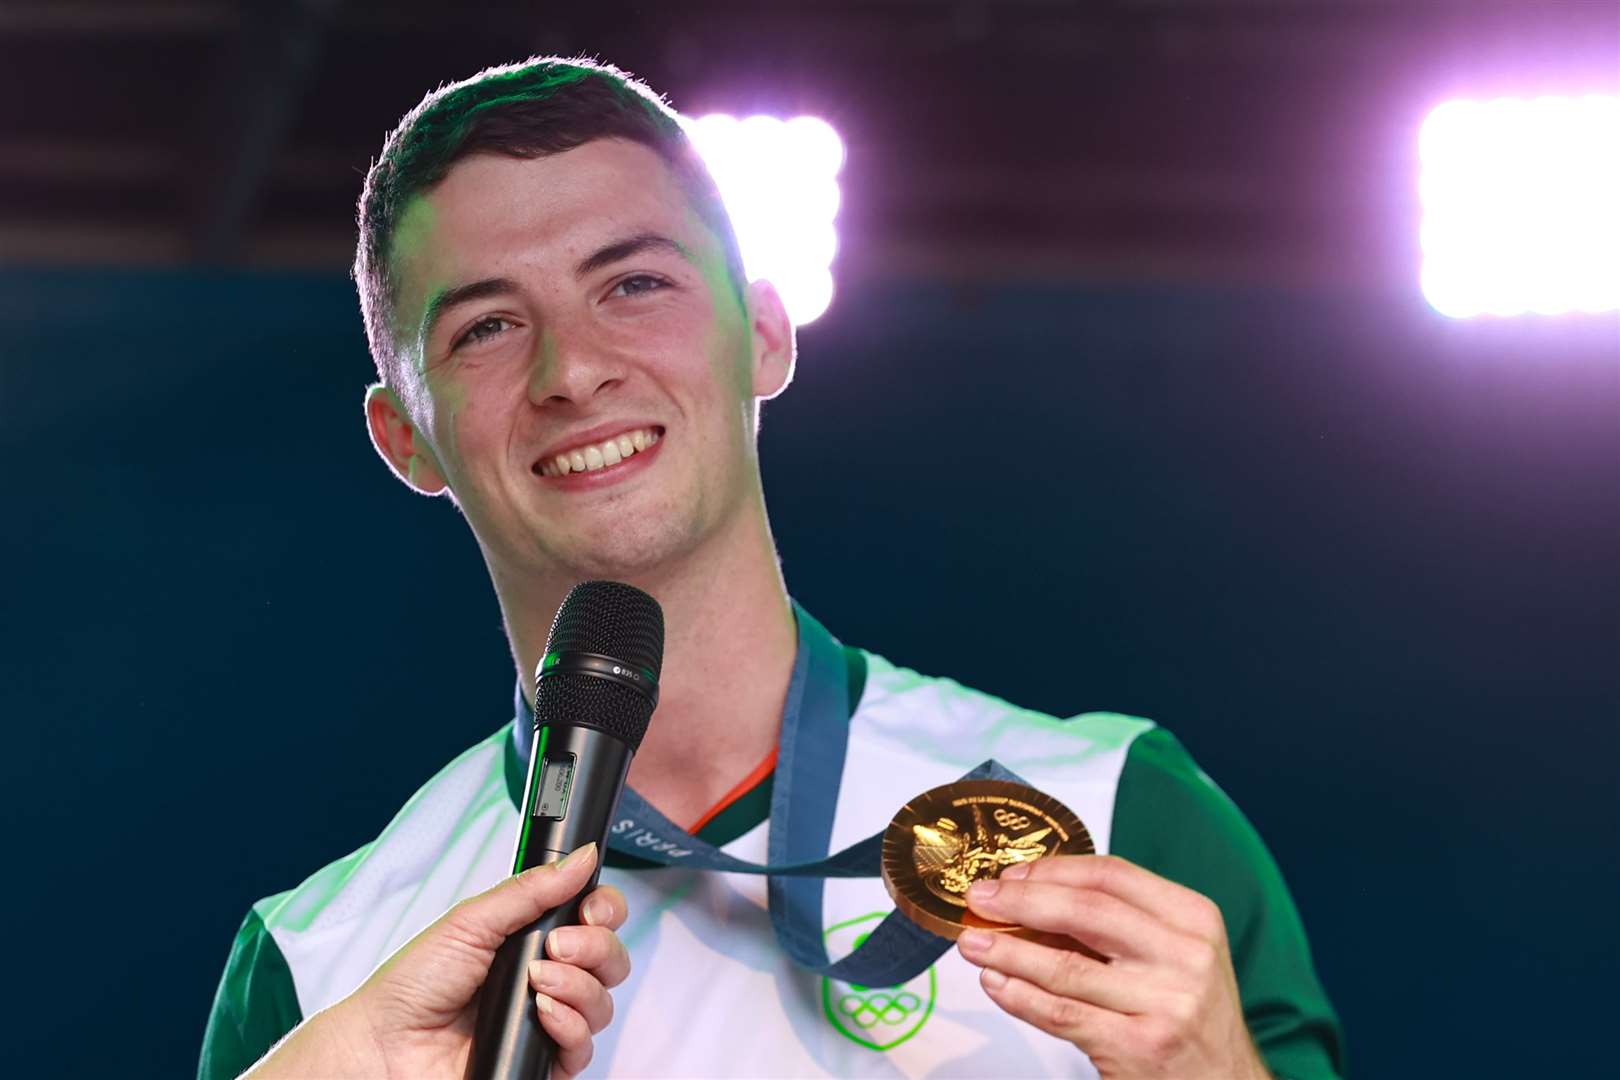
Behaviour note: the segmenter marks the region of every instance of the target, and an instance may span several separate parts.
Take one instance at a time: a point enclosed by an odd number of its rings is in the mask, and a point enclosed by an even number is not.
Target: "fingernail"
[[[560,960],[565,960],[574,955],[576,951],[573,935],[565,929],[560,928],[550,933],[547,943],[552,956]]]
[[[553,1000],[544,993],[536,993],[536,1003],[541,1013],[548,1016],[552,1014],[554,1006]]]
[[[981,980],[984,985],[992,989],[1000,989],[1007,983],[1008,978],[1004,973],[992,968],[984,968],[981,974]]]
[[[544,960],[535,960],[530,963],[530,979],[539,989],[554,991],[559,990],[563,987],[557,966]]]
[[[570,867],[589,854],[594,853],[596,845],[594,841],[575,849],[557,864],[558,870]]]
[[[987,952],[993,943],[993,935],[987,931],[979,930],[966,930],[960,934],[958,941],[960,948],[965,952],[977,954]]]
[[[597,897],[593,896],[585,901],[582,907],[582,916],[585,922],[594,925],[599,925],[605,923],[611,915],[610,904]]]
[[[999,876],[1005,879],[1018,880],[1027,877],[1031,869],[1030,864],[1026,863],[1017,863],[1004,870]]]
[[[999,888],[999,881],[992,879],[974,882],[969,889],[970,898],[982,900],[992,898]]]

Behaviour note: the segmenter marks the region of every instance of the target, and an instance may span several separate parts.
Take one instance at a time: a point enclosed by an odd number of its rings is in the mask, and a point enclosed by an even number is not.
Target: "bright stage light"
[[[1420,133],[1423,267],[1420,280],[1426,298],[1438,312],[1453,317],[1607,311],[1620,308],[1620,97],[1591,95],[1577,99],[1554,97],[1445,102],[1430,113]]]
[[[825,312],[834,294],[831,265],[838,246],[834,221],[841,197],[837,177],[844,159],[844,145],[835,130],[822,119],[803,115],[786,121],[771,116],[754,116],[741,120],[721,113],[682,122],[714,178],[734,223],[749,279],[766,278],[775,284],[794,323],[803,326]]]

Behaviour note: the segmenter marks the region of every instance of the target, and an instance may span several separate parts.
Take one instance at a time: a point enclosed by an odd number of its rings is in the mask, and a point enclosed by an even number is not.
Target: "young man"
[[[745,280],[732,228],[710,178],[665,104],[612,67],[550,59],[490,70],[429,95],[392,133],[362,193],[356,279],[380,382],[368,391],[365,413],[377,452],[413,491],[451,497],[477,537],[501,606],[518,674],[517,717],[432,778],[373,843],[253,909],[237,939],[208,1027],[200,1076],[233,1076],[300,1020],[352,992],[378,964],[457,901],[507,876],[531,721],[532,675],[560,599],[580,579],[605,578],[635,583],[662,603],[668,631],[659,706],[628,783],[670,819],[737,857],[766,862],[778,734],[797,717],[806,680],[823,679],[849,733],[840,782],[792,796],[829,805],[832,851],[881,829],[904,801],[992,757],[1078,813],[1107,857],[1054,858],[971,903],[986,916],[1048,931],[1044,943],[971,937],[903,987],[859,987],[802,972],[775,945],[763,879],[606,860],[604,896],[629,905],[621,935],[598,923],[556,970],[555,1015],[573,1056],[604,1076],[1000,1075],[1249,1077],[1338,1075],[1338,1025],[1312,970],[1304,934],[1279,873],[1254,831],[1167,734],[1145,721],[1104,713],[1057,721],[839,645],[788,598],[767,521],[755,444],[759,403],[787,387],[795,360],[794,331],[772,286]],[[878,880],[828,881],[820,929],[833,957],[849,952],[892,906]],[[620,941],[632,964],[613,1006],[606,1001]],[[836,657],[834,675],[805,673],[814,651]]]

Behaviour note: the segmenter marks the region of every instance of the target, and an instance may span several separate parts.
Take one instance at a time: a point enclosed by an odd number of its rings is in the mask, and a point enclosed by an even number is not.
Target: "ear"
[[[775,287],[768,281],[761,279],[750,283],[746,290],[746,313],[750,322],[753,368],[753,393],[757,398],[771,399],[785,389],[792,379],[796,357],[795,328]]]
[[[373,445],[379,455],[400,480],[419,493],[432,496],[444,493],[448,485],[437,462],[425,440],[420,439],[413,422],[393,391],[380,383],[368,387],[365,399],[365,410],[369,434]]]

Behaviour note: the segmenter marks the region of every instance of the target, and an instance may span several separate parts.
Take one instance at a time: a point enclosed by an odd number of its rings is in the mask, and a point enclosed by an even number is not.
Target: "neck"
[[[651,594],[663,608],[666,633],[658,706],[630,770],[629,785],[673,821],[691,825],[750,772],[774,749],[797,648],[796,625],[762,514],[757,529],[746,529],[730,543],[711,543],[672,566],[616,577]],[[533,673],[542,655],[552,619],[566,592],[578,580],[571,573],[552,580],[515,581],[491,567],[525,697],[533,706]]]

